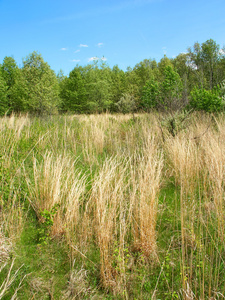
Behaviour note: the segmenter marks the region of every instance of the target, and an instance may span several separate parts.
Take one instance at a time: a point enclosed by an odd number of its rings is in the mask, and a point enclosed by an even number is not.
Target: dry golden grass
[[[80,206],[82,206],[82,196],[85,190],[85,177],[78,172],[75,167],[76,161],[73,161],[69,158],[60,156],[54,157],[52,153],[46,152],[41,162],[38,162],[34,157],[33,162],[33,172],[34,184],[30,182],[28,176],[26,176],[27,183],[30,193],[29,200],[37,215],[41,222],[44,222],[42,212],[46,210],[50,212],[52,208],[57,207],[57,213],[54,218],[54,223],[51,230],[53,235],[59,235],[66,232],[71,239],[76,229],[76,225],[79,223],[80,213]]]
[[[136,169],[134,175],[136,179],[135,188],[136,186],[136,197],[134,205],[133,217],[134,223],[133,225],[134,229],[134,234],[136,247],[140,249],[147,257],[155,253],[156,247],[156,232],[155,228],[157,219],[158,201],[158,196],[160,188],[162,167],[163,167],[163,157],[162,153],[158,149],[158,147],[154,137],[149,136],[149,139],[147,140],[142,153],[135,158],[137,159],[135,167]]]
[[[225,220],[224,216],[225,210],[225,205],[224,201],[225,193],[224,194],[225,188],[225,146],[224,129],[220,128],[215,136],[215,132],[209,131],[207,135],[203,137],[201,144],[202,150],[204,154],[204,159],[203,163],[204,169],[204,186],[203,193],[205,200],[206,205],[211,205],[211,212],[215,211],[217,215],[218,224],[218,231],[219,235],[224,243],[224,234]]]
[[[116,286],[117,282],[117,276],[121,282],[121,275],[123,272],[123,266],[113,266],[115,252],[124,262],[124,255],[125,239],[127,227],[126,214],[127,205],[126,192],[127,188],[126,183],[126,176],[127,166],[122,164],[120,160],[116,157],[111,159],[105,161],[103,166],[98,175],[94,180],[88,204],[89,214],[93,211],[93,220],[92,218],[93,233],[96,237],[98,246],[100,250],[100,262],[101,266],[100,268],[102,283],[103,286],[107,288]]]
[[[176,232],[178,241],[180,266],[180,286],[176,293],[183,299],[204,299],[205,295],[212,295],[212,290],[217,288],[219,273],[214,274],[214,263],[223,262],[218,246],[208,248],[209,241],[214,245],[219,242],[224,246],[225,198],[225,122],[223,117],[193,115],[187,128],[181,131],[174,137],[160,123],[155,114],[133,116],[104,114],[87,116],[70,116],[63,119],[63,125],[57,124],[46,132],[37,133],[38,141],[30,148],[17,169],[11,174],[12,163],[21,137],[30,138],[34,132],[30,131],[31,121],[28,116],[18,118],[13,115],[9,118],[3,118],[0,125],[1,145],[5,145],[2,154],[2,169],[7,170],[10,190],[8,202],[12,209],[1,211],[1,217],[3,236],[7,232],[11,241],[22,232],[24,218],[20,204],[19,193],[15,191],[15,178],[19,182],[25,176],[28,192],[27,196],[41,223],[45,221],[42,212],[46,210],[50,212],[56,206],[58,211],[53,217],[51,232],[52,237],[64,235],[71,248],[72,256],[78,256],[85,262],[92,263],[99,271],[101,286],[115,294],[123,295],[123,299],[129,299],[128,282],[131,276],[128,271],[129,257],[141,254],[146,265],[151,261],[158,263],[158,254],[163,249],[158,249],[158,234],[156,228],[158,217],[162,212],[158,206],[158,200],[161,190],[170,182],[175,181],[175,211],[171,212],[176,216],[172,235]],[[82,270],[71,273],[71,285],[67,291],[70,296],[78,294],[89,295],[86,277],[86,270]],[[99,261],[92,262],[89,255],[94,246],[99,252]],[[32,172],[26,161],[28,155],[33,156]],[[3,255],[7,255],[7,249],[0,245]],[[207,262],[208,264],[207,275],[204,266]],[[2,204],[4,197],[0,194]],[[197,273],[199,278],[193,280]],[[168,205],[165,198],[164,205]],[[22,165],[24,172],[20,171]],[[34,151],[35,146],[39,151]],[[194,258],[197,252],[199,256]]]
[[[12,249],[12,245],[11,240],[4,235],[2,228],[0,228],[0,266],[7,261],[10,257],[10,253]]]
[[[174,176],[176,184],[180,187],[180,191],[178,195],[180,206],[179,212],[181,223],[181,245],[182,294],[184,299],[192,299],[190,295],[194,295],[194,291],[197,291],[192,282],[193,275],[196,271],[192,262],[196,248],[203,254],[207,246],[204,241],[210,239],[213,244],[219,235],[222,244],[224,241],[224,218],[225,214],[224,197],[225,196],[224,189],[224,167],[225,163],[224,156],[224,151],[225,147],[222,128],[223,120],[213,122],[208,116],[205,117],[193,119],[188,131],[180,133],[174,138],[167,139],[165,153],[171,173]],[[201,271],[201,278],[198,287],[201,291],[201,297],[204,298],[206,291],[210,294],[212,288],[215,284],[212,277],[208,283],[208,287],[205,286],[205,273],[204,268]],[[209,227],[215,227],[214,236],[210,235]],[[207,258],[204,255],[200,259],[203,266]],[[214,266],[211,264],[209,271],[212,275]],[[205,216],[206,211],[209,217]],[[213,123],[217,124],[216,128]],[[217,216],[215,219],[215,212]]]

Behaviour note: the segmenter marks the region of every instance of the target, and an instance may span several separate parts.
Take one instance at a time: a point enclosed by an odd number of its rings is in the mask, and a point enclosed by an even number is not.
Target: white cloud
[[[88,59],[88,62],[95,61],[95,60],[99,60],[99,58],[97,57],[92,57]]]
[[[225,50],[224,49],[220,49],[219,52],[220,55],[225,55]]]
[[[80,52],[79,48],[78,50],[74,51],[74,53],[76,53]]]
[[[69,50],[66,48],[62,48],[59,50],[64,51]]]
[[[100,58],[96,56],[94,57],[92,57],[88,59],[88,63],[89,62],[98,60],[107,61],[107,57],[106,59],[104,56]]]
[[[103,43],[98,43],[97,45],[99,48],[103,46]]]
[[[72,62],[80,62],[80,60],[78,59],[73,59]]]
[[[88,47],[88,45],[84,44],[80,44],[79,47]]]
[[[167,47],[162,47],[163,53],[165,56],[167,52]]]

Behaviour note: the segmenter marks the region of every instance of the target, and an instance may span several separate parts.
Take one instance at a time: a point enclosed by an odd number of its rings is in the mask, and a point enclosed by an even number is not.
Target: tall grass
[[[126,241],[125,239],[127,231],[127,218],[126,214],[127,208],[126,189],[127,191],[126,180],[126,165],[124,166],[118,160],[117,158],[109,159],[105,160],[104,165],[94,180],[90,195],[88,206],[92,207],[89,212],[93,211],[93,216],[91,222],[94,229],[93,233],[100,251],[100,271],[102,283],[105,288],[116,286],[118,276],[125,274],[124,265],[124,250]],[[120,261],[115,261],[115,255],[120,256]]]
[[[41,119],[14,115],[2,118],[0,124],[0,212],[1,228],[0,243],[5,243],[0,248],[3,256],[9,258],[7,245],[16,252],[16,246],[29,221],[35,224],[37,239],[37,247],[42,247],[42,243],[50,245],[55,241],[65,244],[68,249],[68,260],[74,261],[68,271],[70,282],[61,295],[55,297],[59,299],[67,295],[72,299],[74,291],[84,298],[112,294],[119,299],[211,299],[217,299],[225,295],[224,284],[225,280],[224,263],[225,248],[224,233],[225,209],[224,198],[225,166],[225,121],[223,116],[213,116],[193,114],[187,126],[173,137],[155,114],[137,115],[106,115],[52,117]],[[79,277],[80,287],[74,282],[72,273]],[[35,218],[28,216],[32,212]]]
[[[224,188],[223,184],[224,180],[224,165],[223,152],[224,144],[220,138],[219,140],[220,132],[213,129],[213,125],[209,128],[207,123],[202,120],[195,125],[197,130],[200,125],[203,134],[199,135],[199,131],[193,131],[192,125],[189,132],[183,133],[172,139],[167,140],[167,148],[166,152],[169,159],[170,168],[173,170],[176,184],[180,189],[177,195],[178,204],[180,217],[181,257],[180,256],[182,288],[182,298],[187,299],[199,298],[204,299],[212,296],[212,291],[219,290],[218,281],[215,281],[215,274],[214,263],[219,264],[221,266],[225,263],[219,253],[218,247],[224,250]],[[195,282],[192,279],[197,275]],[[218,238],[221,239],[218,246]]]
[[[157,149],[157,145],[154,137],[150,136],[143,148],[142,153],[136,155],[137,160],[135,165],[136,171],[134,175],[136,178],[136,197],[134,205],[133,217],[134,223],[134,234],[136,246],[143,252],[146,257],[152,255],[156,250],[156,243],[157,239],[156,232],[157,212],[158,196],[160,187],[161,179],[161,175],[163,164],[163,160],[162,153]]]
[[[46,221],[43,217],[43,212],[46,211],[51,212],[53,208],[56,208],[57,212],[54,216],[54,221],[51,230],[52,235],[59,235],[65,233],[69,239],[73,239],[73,235],[78,232],[76,228],[80,221],[80,211],[82,204],[82,199],[85,189],[85,177],[80,172],[76,170],[76,161],[72,161],[71,158],[64,156],[53,157],[52,153],[48,152],[43,155],[43,157],[40,163],[33,157],[33,181],[31,182],[27,174],[26,175],[29,192],[28,198],[41,223]]]

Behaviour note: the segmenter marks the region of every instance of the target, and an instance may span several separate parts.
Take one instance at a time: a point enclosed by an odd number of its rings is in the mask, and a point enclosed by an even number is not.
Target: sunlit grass
[[[15,290],[20,287],[19,293],[24,291],[24,299],[31,296],[29,289],[32,285],[33,297],[53,297],[57,299],[73,299],[74,294],[79,299],[109,297],[113,295],[119,299],[218,299],[225,294],[225,278],[224,263],[225,247],[224,232],[225,212],[224,193],[225,171],[225,120],[223,116],[215,116],[192,114],[186,126],[173,137],[157,115],[152,113],[140,115],[99,115],[61,116],[45,118],[32,118],[28,116],[14,116],[1,118],[0,127],[0,211],[1,229],[0,250],[4,258],[3,263],[15,257],[15,266],[9,263],[0,275],[0,284],[5,282],[7,274],[18,274],[6,292],[13,297]],[[67,263],[67,269],[56,273],[47,284],[43,283],[53,270],[47,262],[55,259],[64,259]],[[62,281],[61,291],[55,287],[57,280],[67,272],[69,282]],[[43,256],[34,255],[34,261],[32,251],[44,251]],[[29,226],[32,230],[33,239],[28,234],[24,234]],[[22,248],[30,259],[21,254]],[[23,277],[31,272],[36,275]],[[20,281],[24,280],[25,284],[20,286]],[[21,245],[21,252],[16,246]]]

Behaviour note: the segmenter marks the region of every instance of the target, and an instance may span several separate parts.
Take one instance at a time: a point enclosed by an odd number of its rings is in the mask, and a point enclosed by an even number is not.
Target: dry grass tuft
[[[133,217],[134,222],[133,227],[134,227],[135,247],[140,249],[146,257],[148,257],[155,254],[156,248],[156,230],[155,230],[157,218],[158,204],[158,196],[160,187],[162,167],[163,167],[163,158],[162,154],[158,149],[155,138],[150,136],[145,146],[142,154],[138,156],[135,168],[136,168],[134,176],[136,177],[136,200],[135,198]]]
[[[26,177],[28,186],[30,193],[29,198],[30,202],[36,213],[41,223],[44,222],[42,212],[46,210],[50,213],[53,208],[57,207],[57,213],[54,218],[54,222],[51,231],[52,235],[60,235],[66,232],[69,239],[74,235],[74,231],[80,219],[80,208],[82,205],[82,196],[85,190],[85,176],[83,176],[76,170],[75,166],[76,162],[67,157],[58,156],[55,158],[51,153],[47,152],[43,157],[43,161],[39,162],[34,158],[33,168],[34,186],[31,183],[28,177]]]
[[[9,260],[11,251],[12,251],[12,244],[9,238],[6,237],[3,233],[1,227],[0,229],[0,265],[4,264],[5,262]]]
[[[77,270],[73,267],[69,275],[68,284],[67,288],[63,293],[62,299],[88,299],[86,298],[92,299],[92,298],[96,291],[95,290],[90,288],[88,283],[87,276],[87,271],[82,267],[81,269]]]
[[[126,185],[125,180],[127,167],[122,165],[118,158],[113,158],[105,161],[104,165],[95,179],[93,185],[90,197],[89,204],[94,215],[93,226],[94,224],[94,231],[100,251],[100,269],[102,285],[107,288],[116,287],[117,277],[121,272],[120,272],[121,265],[116,269],[113,265],[115,250],[116,247],[118,255],[122,255],[121,259],[123,262],[123,250],[125,245],[126,225],[126,210],[127,202],[125,197],[126,189]]]

